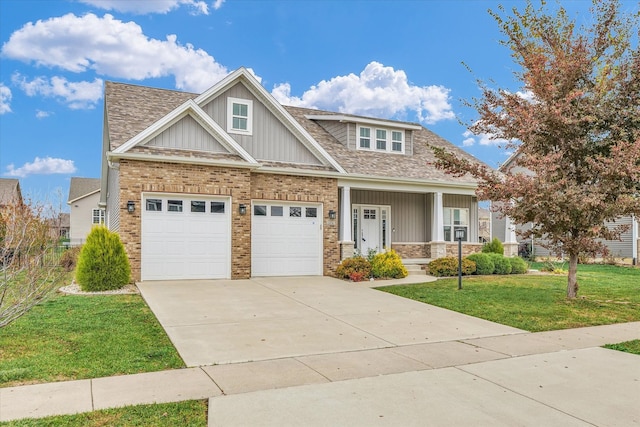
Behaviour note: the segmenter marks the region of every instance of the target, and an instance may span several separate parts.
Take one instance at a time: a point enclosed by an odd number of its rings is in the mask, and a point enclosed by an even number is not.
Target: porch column
[[[340,236],[339,236],[341,252],[341,259],[344,259],[352,257],[354,253],[354,243],[352,240],[352,223],[351,206],[350,187],[345,185],[342,189],[340,220]]]
[[[503,245],[504,247],[504,255],[508,257],[517,256],[518,254],[518,244],[516,236],[515,226],[511,220],[509,216],[505,216],[505,240]]]
[[[446,244],[444,241],[444,226],[443,203],[443,195],[440,191],[433,194],[432,225],[432,237],[430,258],[433,259],[441,258],[446,256]]]

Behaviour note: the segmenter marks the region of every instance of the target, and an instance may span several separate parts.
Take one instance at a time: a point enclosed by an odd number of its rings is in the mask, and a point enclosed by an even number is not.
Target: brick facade
[[[253,173],[248,169],[239,168],[129,160],[120,160],[120,235],[130,260],[133,279],[137,281],[141,280],[141,228],[142,194],[151,192],[197,194],[212,196],[226,196],[232,199],[231,212],[232,231],[231,240],[231,278],[242,279],[251,277],[251,212],[249,208],[246,215],[239,215],[239,204],[244,204],[250,208],[252,199],[323,203],[323,235],[324,243],[323,270],[325,275],[333,275],[339,262],[340,252],[336,221],[327,221],[329,209],[337,211],[338,205],[337,180],[332,178],[306,177]],[[128,213],[126,204],[129,200],[136,203],[135,213]]]
[[[418,259],[431,258],[431,247],[429,243],[392,243],[392,248],[399,254],[401,258],[406,259]]]
[[[478,253],[482,251],[482,243],[463,243],[462,248],[462,255],[467,256],[473,253]],[[451,257],[458,257],[458,243],[447,243],[446,248],[446,256]]]

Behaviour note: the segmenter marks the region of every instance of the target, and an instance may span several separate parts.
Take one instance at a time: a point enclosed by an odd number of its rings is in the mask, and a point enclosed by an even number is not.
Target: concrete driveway
[[[144,298],[159,320],[188,367],[275,359],[396,347],[419,344],[519,334],[523,331],[377,291],[360,284],[350,283],[327,277],[278,277],[243,280],[146,282],[138,285]]]

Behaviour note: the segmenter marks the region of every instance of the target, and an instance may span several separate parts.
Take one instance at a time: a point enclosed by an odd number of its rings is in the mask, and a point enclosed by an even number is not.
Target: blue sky
[[[99,177],[103,112],[102,86],[108,80],[200,93],[240,65],[252,69],[264,86],[282,103],[420,123],[495,168],[510,154],[483,135],[470,135],[459,121],[472,122],[476,114],[461,102],[479,95],[476,77],[515,91],[521,89],[513,77],[514,66],[509,51],[498,43],[502,36],[487,10],[497,8],[498,1],[467,0],[379,1],[334,0],[264,1],[237,0],[0,0],[0,177],[19,177],[24,195],[55,202],[59,195],[66,201],[70,176]],[[589,1],[563,1],[563,5],[581,22],[588,18]],[[509,7],[523,7],[524,1],[503,1]],[[637,9],[636,1],[623,2],[624,8]]]

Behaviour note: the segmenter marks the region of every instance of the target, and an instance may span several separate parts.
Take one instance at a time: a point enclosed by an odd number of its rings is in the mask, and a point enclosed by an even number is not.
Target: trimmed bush
[[[519,257],[511,257],[513,258],[508,258],[511,264],[512,269],[511,270],[511,274],[525,274],[528,270],[528,266],[525,260]]]
[[[506,275],[511,273],[512,268],[509,259],[500,254],[494,253],[488,253],[494,263],[494,274],[502,275]]]
[[[374,256],[371,262],[371,271],[374,277],[379,278],[403,278],[407,276],[408,272],[406,268],[403,264],[399,255],[392,249],[385,252],[377,254]]]
[[[486,244],[482,247],[482,253],[494,253],[502,255],[504,255],[504,249],[503,245],[498,238],[493,238],[492,241]]]
[[[87,237],[86,243],[82,247],[78,259],[76,270],[76,280],[83,291],[90,292],[120,289],[131,281],[130,265],[122,243],[118,234],[110,231],[105,226],[98,226],[93,228]]]
[[[361,256],[356,256],[354,257],[343,260],[336,270],[337,277],[350,280],[357,282],[368,279],[371,275],[371,264],[367,259]]]
[[[458,257],[443,257],[433,261],[428,264],[429,274],[438,277],[456,276],[458,273]],[[463,258],[462,263],[462,274],[465,275],[473,274],[476,270],[476,266],[474,262],[467,258]]]
[[[476,263],[476,270],[475,274],[480,275],[490,275],[494,273],[495,267],[494,261],[492,259],[489,254],[483,253],[475,253],[465,257],[468,259]]]
[[[74,270],[77,264],[78,258],[81,248],[82,247],[71,247],[64,251],[59,261],[59,265],[67,271],[70,272]]]

